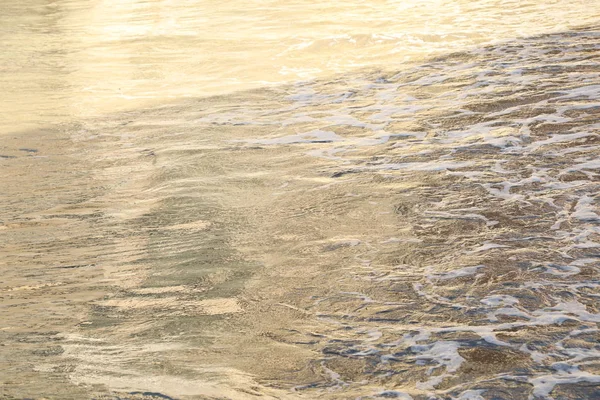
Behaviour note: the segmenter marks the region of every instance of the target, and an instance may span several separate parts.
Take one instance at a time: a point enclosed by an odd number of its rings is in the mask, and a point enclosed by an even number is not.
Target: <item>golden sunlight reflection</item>
[[[0,395],[2,399],[277,399],[281,400],[398,399],[600,399],[600,257],[600,132],[600,0],[0,0],[0,321]]]
[[[55,2],[36,0],[5,0],[0,6],[0,67],[4,101],[0,107],[0,129],[6,133],[127,109],[132,109],[184,97],[200,97],[299,80],[306,80],[363,68],[393,69],[410,62],[434,55],[523,35],[563,30],[593,21],[598,15],[586,0],[567,0],[550,2],[538,0],[518,1],[489,0],[476,2],[461,0],[382,1],[366,3],[358,0],[329,2],[264,0],[225,1],[195,0],[74,0]]]

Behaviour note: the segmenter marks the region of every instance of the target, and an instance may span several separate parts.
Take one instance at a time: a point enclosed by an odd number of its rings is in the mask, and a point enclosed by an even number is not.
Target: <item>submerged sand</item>
[[[90,119],[21,135],[3,136],[0,148],[0,272],[0,343],[0,394],[6,398],[109,399],[123,398],[248,399],[344,398],[461,399],[593,398],[598,396],[598,285],[600,236],[598,202],[600,79],[597,28],[588,28],[551,35],[538,36],[442,57],[402,71],[366,71],[325,80],[168,104],[160,107]]]

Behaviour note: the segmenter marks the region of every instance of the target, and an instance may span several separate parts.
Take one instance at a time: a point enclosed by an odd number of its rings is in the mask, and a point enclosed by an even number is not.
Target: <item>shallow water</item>
[[[188,97],[195,98],[315,78],[365,68],[395,69],[409,62],[482,44],[523,36],[564,30],[596,22],[600,14],[598,0],[566,0],[540,1],[488,0],[475,2],[468,0],[373,1],[366,4],[360,1],[329,2],[264,0],[226,1],[190,0],[3,0],[0,6],[0,85],[4,100],[0,106],[0,134],[42,128],[50,124],[103,115],[119,110],[136,109]]]
[[[244,38],[256,45],[236,73],[246,90],[235,90],[186,57],[179,76],[157,89],[160,76],[131,81],[125,59],[103,63],[75,51],[71,57],[94,66],[87,75],[71,69],[63,85],[40,90],[22,69],[11,74],[25,100],[38,90],[40,101],[15,102],[6,123],[16,129],[3,137],[0,149],[0,255],[0,321],[0,393],[7,398],[348,399],[590,399],[600,397],[599,298],[600,239],[599,194],[600,32],[593,4],[524,2],[522,15],[505,11],[511,2],[443,3],[446,14],[412,4],[393,16],[394,3],[377,3],[360,17],[339,19],[340,7],[318,13],[300,3],[283,18],[273,6],[263,18],[282,25],[257,24],[250,16],[264,16],[255,4],[243,9],[183,6],[180,2],[127,2],[127,11],[104,13],[124,3],[102,2],[96,15],[79,2],[65,2],[66,8],[120,22],[142,39],[115,38],[113,51],[159,40],[124,16],[147,16],[139,9],[179,10],[183,26],[193,26],[208,9],[222,17],[205,18],[217,27],[236,16],[249,27]],[[279,75],[261,67],[273,41],[288,47],[285,21],[344,21],[311,33],[322,38],[344,29],[386,31],[399,15],[416,31],[434,17],[432,30],[454,32],[467,23],[466,36],[409,48],[411,60],[399,59],[384,45],[366,42],[350,51],[333,45],[280,59],[285,65],[320,66],[315,78]],[[155,93],[123,106],[109,89],[89,93],[78,89],[107,72],[110,64],[120,71],[98,85],[129,83],[132,93]],[[193,52],[189,40],[180,38],[156,52],[155,64],[175,72],[175,59],[166,60],[165,49]],[[230,46],[210,53],[223,75],[234,70],[226,61]],[[40,118],[22,125],[17,115],[27,109]],[[92,43],[101,36],[85,35],[68,40]],[[352,65],[362,51],[368,60],[358,68]],[[67,97],[86,111],[65,107]],[[90,32],[102,25],[84,24],[77,19]],[[224,37],[238,32],[216,29]]]

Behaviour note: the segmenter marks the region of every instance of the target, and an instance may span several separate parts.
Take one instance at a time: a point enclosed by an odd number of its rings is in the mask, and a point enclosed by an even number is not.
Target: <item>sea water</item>
[[[2,111],[0,153],[1,354],[0,383],[8,398],[49,397],[67,398],[314,399],[590,399],[600,397],[600,306],[600,211],[599,204],[600,134],[600,2],[482,1],[335,2],[81,1],[6,1],[0,5]]]

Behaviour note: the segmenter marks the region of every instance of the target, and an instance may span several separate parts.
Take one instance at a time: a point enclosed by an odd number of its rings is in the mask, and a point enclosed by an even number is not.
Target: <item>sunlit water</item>
[[[0,392],[9,398],[190,399],[566,399],[600,399],[600,209],[600,33],[599,2],[451,2],[447,1],[352,3],[212,3],[193,1],[71,1],[40,4],[2,2],[2,86],[8,100],[2,103],[4,135],[0,147],[0,322]]]
[[[43,127],[48,124],[170,101],[177,99],[227,93],[366,68],[396,68],[408,62],[480,44],[545,32],[560,31],[595,22],[599,13],[597,0],[542,1],[458,0],[345,1],[335,2],[261,0],[237,1],[174,0],[3,0],[0,7],[0,85],[3,100],[0,106],[0,132],[11,132]]]

